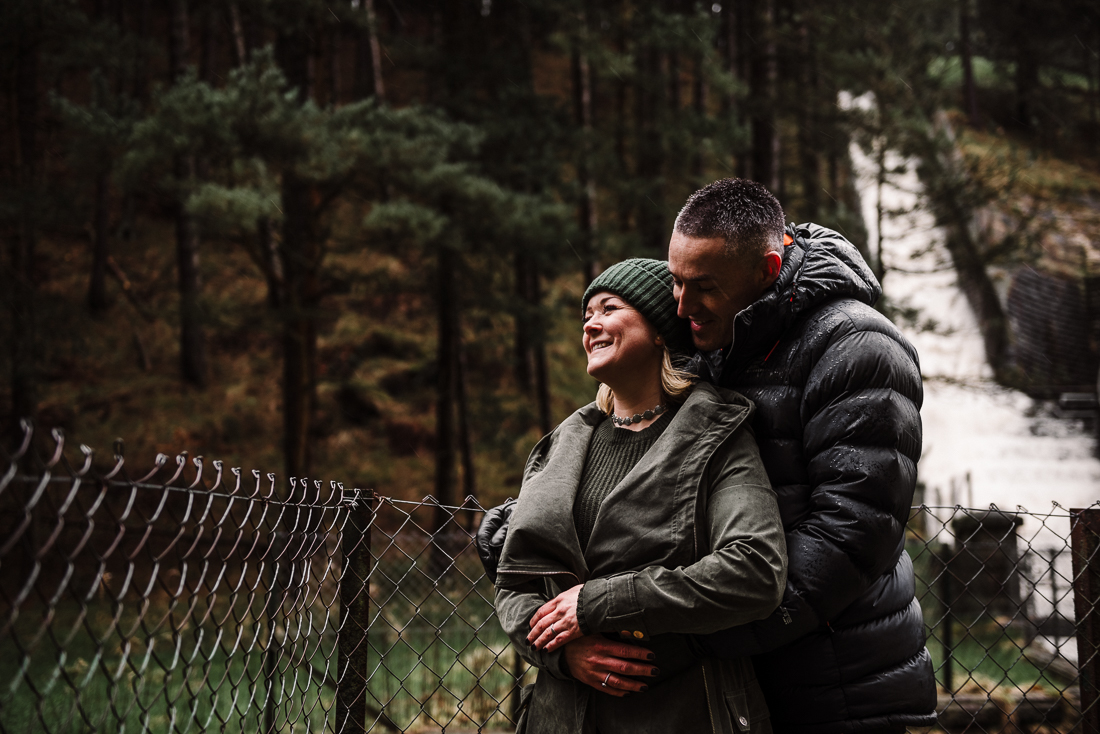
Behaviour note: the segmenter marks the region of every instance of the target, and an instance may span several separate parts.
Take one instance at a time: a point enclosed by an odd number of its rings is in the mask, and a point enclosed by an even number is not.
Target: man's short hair
[[[674,230],[686,236],[701,239],[722,238],[725,242],[727,255],[734,258],[757,255],[762,256],[771,251],[782,252],[785,221],[783,210],[776,198],[762,184],[746,179],[728,178],[713,182],[690,196],[677,217]]]

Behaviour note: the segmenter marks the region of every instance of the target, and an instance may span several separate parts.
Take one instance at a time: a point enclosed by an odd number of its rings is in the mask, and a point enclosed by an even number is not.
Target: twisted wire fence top
[[[81,445],[79,461],[70,462],[62,432],[54,431],[45,451],[35,451],[30,430],[0,479],[0,727],[4,731],[206,731],[303,727],[320,731],[333,706],[326,681],[335,677],[339,571],[337,542],[350,505],[363,493],[332,483],[295,479],[282,489],[273,476],[252,472],[250,481],[236,468],[228,472],[216,461],[211,472],[200,458],[156,456],[152,470],[131,479],[119,446],[110,467],[96,468],[92,451]]]
[[[511,729],[517,714],[519,686],[535,678],[496,623],[492,589],[473,550],[472,536],[483,507],[471,497],[458,506],[383,497],[333,481],[294,479],[281,485],[272,474],[248,473],[197,457],[157,455],[152,469],[130,478],[120,445],[104,467],[85,445],[73,449],[56,430],[37,446],[31,431],[0,471],[0,732],[376,731],[474,731]],[[1081,608],[1083,580],[1097,570],[1096,545],[1083,556],[1070,539],[1082,515],[1054,504],[1048,512],[925,506],[912,508],[906,544],[914,565],[939,691],[940,728],[945,731],[1081,731],[1096,708],[1081,670],[1095,662],[1095,649],[1079,645],[1097,603]]]

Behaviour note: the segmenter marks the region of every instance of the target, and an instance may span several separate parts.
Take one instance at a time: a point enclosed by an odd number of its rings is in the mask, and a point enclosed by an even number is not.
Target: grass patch
[[[0,641],[0,731],[81,734],[92,731],[155,732],[259,731],[264,729],[265,711],[269,707],[279,732],[323,732],[334,708],[335,692],[325,687],[307,665],[291,666],[283,659],[269,685],[264,670],[264,650],[253,644],[240,648],[229,629],[204,628],[121,641],[113,635],[101,645],[82,629],[62,646],[53,634],[41,637],[29,647],[15,642],[31,638],[16,634]],[[66,609],[61,616],[76,619],[75,609]],[[64,628],[56,618],[52,630]]]

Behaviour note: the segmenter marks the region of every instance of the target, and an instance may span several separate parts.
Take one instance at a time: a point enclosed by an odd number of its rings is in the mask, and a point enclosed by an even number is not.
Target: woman
[[[596,402],[577,411],[537,444],[529,458],[497,572],[497,617],[522,656],[540,670],[535,684],[526,691],[520,732],[769,732],[768,715],[749,660],[703,659],[693,655],[686,633],[706,633],[766,617],[779,603],[785,581],[786,555],[778,509],[748,424],[753,405],[738,394],[691,381],[690,376],[673,368],[672,355],[691,344],[684,322],[677,318],[671,278],[665,262],[635,258],[609,268],[589,286],[582,301],[588,373],[601,382]],[[606,638],[642,645],[647,662],[615,661],[591,653]]]

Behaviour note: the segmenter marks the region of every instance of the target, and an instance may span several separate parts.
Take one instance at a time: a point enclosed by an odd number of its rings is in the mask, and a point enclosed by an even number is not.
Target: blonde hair
[[[694,387],[696,377],[685,370],[675,367],[672,362],[670,349],[664,345],[660,375],[661,385],[663,393],[674,402],[682,402]],[[601,383],[598,389],[596,399],[597,406],[608,415],[613,414],[614,394],[611,388],[605,383]]]

